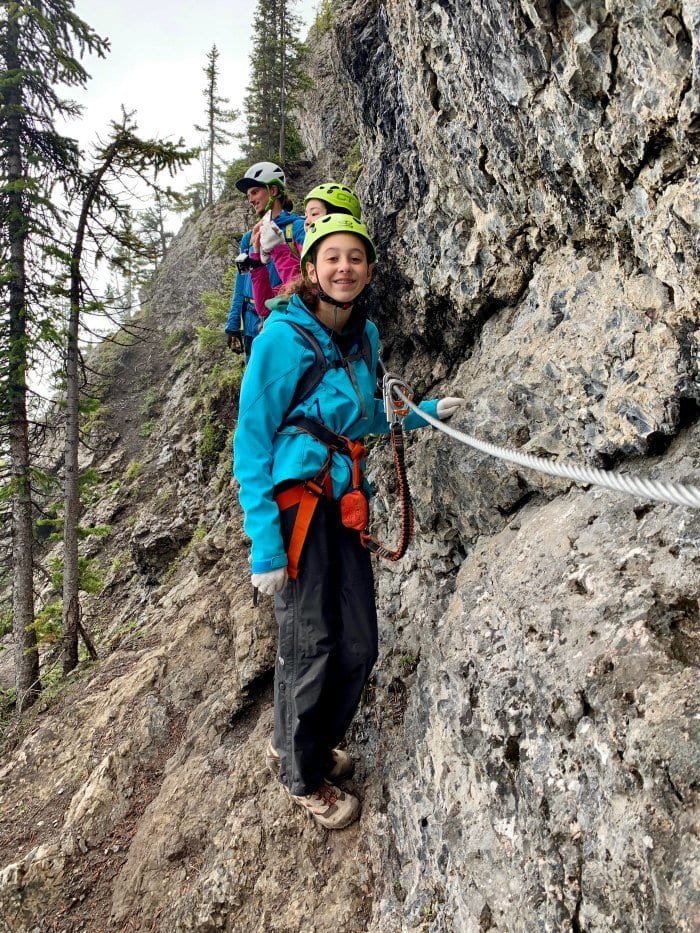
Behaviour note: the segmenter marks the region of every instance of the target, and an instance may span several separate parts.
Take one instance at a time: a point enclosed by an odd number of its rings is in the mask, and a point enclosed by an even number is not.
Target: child
[[[301,258],[302,275],[288,300],[271,313],[258,339],[242,383],[238,424],[234,440],[234,472],[240,486],[239,499],[245,514],[244,527],[252,542],[252,583],[263,594],[273,595],[280,636],[275,671],[273,736],[265,755],[292,800],[307,810],[321,826],[339,830],[358,818],[360,801],[335,783],[352,772],[352,759],[337,747],[350,724],[379,649],[371,556],[360,541],[360,533],[342,524],[340,499],[352,486],[352,463],[347,451],[331,450],[325,442],[340,435],[354,443],[367,434],[390,430],[381,401],[374,398],[379,332],[354,304],[372,278],[377,252],[365,226],[350,215],[327,214],[309,226]],[[320,381],[300,398],[297,388],[317,360],[308,332],[321,348],[328,366]],[[424,401],[420,408],[443,419],[453,414],[461,400]],[[298,568],[287,560],[302,537]],[[406,428],[426,425],[418,415],[407,416]],[[364,343],[372,349],[369,365],[362,350]]]
[[[298,277],[300,273],[299,253],[295,256],[294,252],[287,247],[280,232],[276,231],[276,223],[262,221],[252,230],[252,255],[256,258],[270,258],[273,262],[282,284],[274,286],[266,264],[253,270],[251,276],[251,286],[255,299],[256,307],[263,318],[269,313],[266,302],[277,294],[283,286]],[[304,229],[308,230],[309,225],[315,220],[329,213],[339,213],[352,215],[357,221],[361,220],[361,206],[357,197],[351,189],[334,181],[315,186],[306,196],[304,201],[305,211]]]
[[[361,206],[357,197],[351,189],[346,186],[333,182],[318,185],[305,196],[304,205],[305,230],[307,230],[311,223],[328,213],[344,213],[352,215],[356,220],[361,221]]]

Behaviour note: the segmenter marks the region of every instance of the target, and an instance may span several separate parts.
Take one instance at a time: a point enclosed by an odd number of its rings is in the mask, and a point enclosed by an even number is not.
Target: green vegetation
[[[232,242],[232,236],[227,232],[218,231],[211,236],[209,243],[209,250],[215,255],[222,258],[226,257],[231,248]]]
[[[126,552],[122,551],[114,557],[110,566],[110,574],[115,575],[125,564],[129,558]]]
[[[217,462],[220,453],[224,446],[227,433],[227,429],[213,412],[209,411],[201,431],[201,436],[198,448],[198,453],[201,460],[204,465],[210,465]]]
[[[248,163],[264,160],[279,161],[283,166],[301,155],[303,147],[293,116],[310,84],[310,79],[303,69],[303,60],[307,50],[299,38],[301,19],[292,11],[292,0],[257,0],[253,21],[252,51],[250,58],[250,77],[244,104],[247,131],[241,139],[243,151]]]
[[[216,329],[205,326],[196,326],[196,332],[199,349],[202,353],[209,354],[222,349],[223,341],[222,333],[221,329]]]
[[[104,575],[96,560],[85,556],[80,556],[78,560],[78,587],[80,591],[90,594],[98,594],[104,586]],[[52,557],[49,562],[51,581],[53,587],[57,592],[61,592],[63,585],[63,562],[61,557]]]
[[[156,388],[150,388],[146,393],[139,408],[139,414],[146,417],[154,414],[162,397],[162,394],[160,390]]]
[[[350,187],[355,184],[361,172],[363,165],[360,149],[359,138],[349,150],[346,157],[347,172],[347,176],[349,180]]]
[[[235,267],[231,267],[224,276],[220,287],[215,291],[203,292],[200,297],[207,319],[212,325],[217,326],[224,325],[228,317],[231,297],[234,288],[237,271]]]
[[[233,266],[226,273],[218,290],[201,293],[201,300],[208,324],[195,327],[200,351],[209,354],[214,354],[223,350],[224,346],[222,331],[228,317],[231,296],[234,286],[237,270]]]
[[[320,37],[328,33],[332,28],[335,23],[336,17],[336,13],[335,4],[328,0],[322,0],[315,19],[311,28],[315,38]]]
[[[80,406],[80,428],[83,435],[88,435],[94,430],[103,425],[108,414],[108,410],[97,396],[86,396],[81,399]]]
[[[228,128],[239,118],[239,112],[222,106],[229,103],[228,99],[220,96],[218,92],[220,74],[218,65],[219,51],[214,43],[207,55],[207,65],[204,69],[207,81],[203,93],[206,101],[205,124],[194,126],[198,132],[205,134],[202,148],[206,155],[204,162],[205,170],[205,178],[201,193],[204,206],[208,206],[214,203],[215,180],[220,162],[218,155],[219,147],[228,143],[234,138],[234,133]]]
[[[192,335],[192,331],[190,327],[183,327],[185,326],[174,329],[164,340],[164,348],[170,350],[190,343]]]
[[[36,634],[37,645],[52,645],[60,642],[61,636],[62,614],[62,603],[60,599],[52,602],[46,605],[39,611],[35,615],[32,627]]]
[[[0,614],[0,638],[12,632],[12,611],[10,607],[6,607]]]
[[[128,482],[132,481],[142,474],[143,470],[143,464],[137,460],[131,460],[128,465],[124,473],[124,479]]]

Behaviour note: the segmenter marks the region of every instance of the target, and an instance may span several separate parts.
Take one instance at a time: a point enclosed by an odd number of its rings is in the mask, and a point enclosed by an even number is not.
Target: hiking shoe
[[[337,748],[333,748],[330,752],[329,764],[324,771],[324,777],[331,782],[338,781],[350,776],[354,770],[355,763],[351,757],[345,752]],[[265,754],[266,764],[268,768],[275,776],[279,776],[280,764],[280,757],[270,741],[267,746]]]
[[[289,795],[293,802],[303,807],[315,821],[325,828],[330,829],[344,829],[358,818],[360,810],[360,803],[357,798],[325,780],[315,793],[307,795]]]

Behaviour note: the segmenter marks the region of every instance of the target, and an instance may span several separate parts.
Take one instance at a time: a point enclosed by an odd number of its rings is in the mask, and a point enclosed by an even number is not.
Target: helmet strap
[[[364,289],[354,298],[352,302],[342,302],[335,299],[326,293],[318,283],[316,289],[319,299],[336,307],[342,310],[346,310],[352,307],[364,290]]]
[[[272,183],[267,185],[266,186],[268,193],[268,199],[265,207],[263,211],[263,215],[269,210],[271,210],[273,205],[276,200],[282,198],[282,193],[279,186],[276,182]],[[273,196],[270,191],[273,183],[278,189],[278,195]]]

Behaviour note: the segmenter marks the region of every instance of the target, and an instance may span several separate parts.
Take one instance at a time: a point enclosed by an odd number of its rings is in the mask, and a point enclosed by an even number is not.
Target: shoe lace
[[[335,789],[332,785],[324,783],[318,788],[317,795],[329,806],[333,805],[338,801],[338,796]]]

